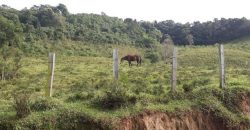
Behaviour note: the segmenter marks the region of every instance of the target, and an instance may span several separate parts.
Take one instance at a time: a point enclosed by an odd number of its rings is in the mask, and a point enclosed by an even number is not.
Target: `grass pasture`
[[[250,49],[250,43],[247,41],[242,44],[235,45],[231,43],[225,44],[225,58],[226,90],[219,89],[219,80],[218,49],[217,45],[213,46],[178,47],[177,92],[171,93],[170,88],[171,64],[166,64],[161,60],[155,63],[150,63],[150,59],[143,58],[142,66],[137,67],[135,66],[129,67],[127,62],[119,64],[119,79],[118,84],[114,84],[112,72],[112,46],[101,48],[99,46],[85,45],[88,50],[94,50],[86,56],[82,55],[72,55],[72,56],[56,54],[55,75],[52,98],[45,98],[45,92],[48,82],[48,65],[46,55],[34,56],[27,56],[22,59],[22,68],[19,73],[19,77],[12,80],[4,81],[0,81],[0,128],[19,129],[62,129],[73,128],[77,129],[83,118],[87,122],[94,122],[105,126],[112,127],[106,124],[117,122],[120,118],[132,115],[146,109],[153,110],[158,110],[173,113],[180,113],[184,111],[191,111],[194,107],[200,109],[210,109],[215,112],[217,116],[226,120],[229,124],[234,125],[243,122],[249,122],[249,117],[244,115],[235,108],[235,103],[241,95],[250,93],[250,54],[247,49]],[[28,106],[32,113],[24,118],[20,119],[16,118],[15,102],[14,98],[16,94],[23,94],[28,95]],[[139,53],[145,56],[150,50],[132,47],[118,46],[119,50],[119,57],[128,53]],[[152,49],[151,51],[158,50],[160,55],[160,49]],[[214,105],[214,103],[219,103],[219,105]],[[86,125],[81,127],[90,127]]]

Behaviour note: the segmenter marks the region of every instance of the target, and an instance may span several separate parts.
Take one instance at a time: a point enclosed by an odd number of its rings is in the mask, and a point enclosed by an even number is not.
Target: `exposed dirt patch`
[[[157,112],[147,111],[139,114],[133,117],[126,118],[122,119],[121,123],[119,124],[117,129],[120,130],[243,130],[250,129],[250,128],[242,125],[237,126],[229,128],[222,120],[216,118],[213,114],[209,113],[205,113],[198,111],[188,112],[184,114],[180,115],[173,115],[161,112]]]
[[[246,96],[242,97],[242,99],[240,103],[239,104],[239,108],[242,112],[243,113],[247,115],[248,116],[250,116],[250,95],[248,96]]]

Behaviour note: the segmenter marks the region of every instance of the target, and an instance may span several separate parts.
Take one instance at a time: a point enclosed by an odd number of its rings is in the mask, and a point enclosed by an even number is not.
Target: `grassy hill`
[[[250,54],[248,50],[250,49],[250,38],[246,38],[225,44],[226,89],[219,89],[218,45],[206,46],[178,47],[177,92],[170,92],[170,86],[171,64],[165,64],[161,59],[161,48],[147,48],[147,49],[131,46],[113,45],[109,44],[105,45],[95,45],[76,43],[71,43],[68,49],[60,50],[60,44],[56,45],[52,48],[56,53],[56,64],[52,98],[45,97],[45,92],[47,88],[48,76],[48,71],[47,54],[36,56],[29,55],[24,57],[21,62],[22,66],[18,73],[18,77],[10,80],[0,81],[0,129],[85,129],[92,128],[93,124],[98,128],[102,128],[113,129],[122,118],[131,116],[145,110],[155,110],[170,113],[176,115],[197,109],[203,111],[211,111],[216,117],[225,121],[227,125],[232,126],[238,125],[242,123],[250,123],[249,116],[241,111],[238,102],[250,95]],[[143,61],[142,66],[137,67],[134,65],[130,68],[127,63],[123,63],[119,65],[119,79],[118,84],[113,82],[112,67],[112,48],[119,48],[119,57],[129,53],[140,53],[143,57]],[[16,118],[16,111],[26,113],[25,107],[32,112],[21,118]],[[155,63],[151,63],[148,55],[152,55],[160,60]],[[62,47],[67,47],[67,43],[61,43]]]

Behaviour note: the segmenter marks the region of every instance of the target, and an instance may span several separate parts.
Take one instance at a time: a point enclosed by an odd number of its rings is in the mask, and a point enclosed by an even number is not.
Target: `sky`
[[[127,18],[137,19],[138,21],[142,20],[147,21],[155,21],[173,20],[176,22],[184,23],[189,22],[200,21],[202,22],[212,20],[215,18],[240,18],[245,17],[250,20],[250,0],[0,0],[0,5],[4,4],[16,9],[20,10],[26,7],[29,8],[35,5],[48,4],[54,6],[58,5],[60,3],[64,4],[68,8],[69,12],[74,14],[79,13],[88,13],[101,14],[102,11],[109,16],[119,17],[124,19]]]

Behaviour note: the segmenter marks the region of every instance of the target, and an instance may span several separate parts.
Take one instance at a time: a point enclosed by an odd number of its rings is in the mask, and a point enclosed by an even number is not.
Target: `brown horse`
[[[127,60],[129,64],[129,66],[133,66],[132,65],[131,61],[136,61],[137,62],[137,66],[140,65],[141,65],[141,60],[142,62],[141,56],[137,55],[127,55],[121,58],[121,62],[122,64],[123,60]]]

